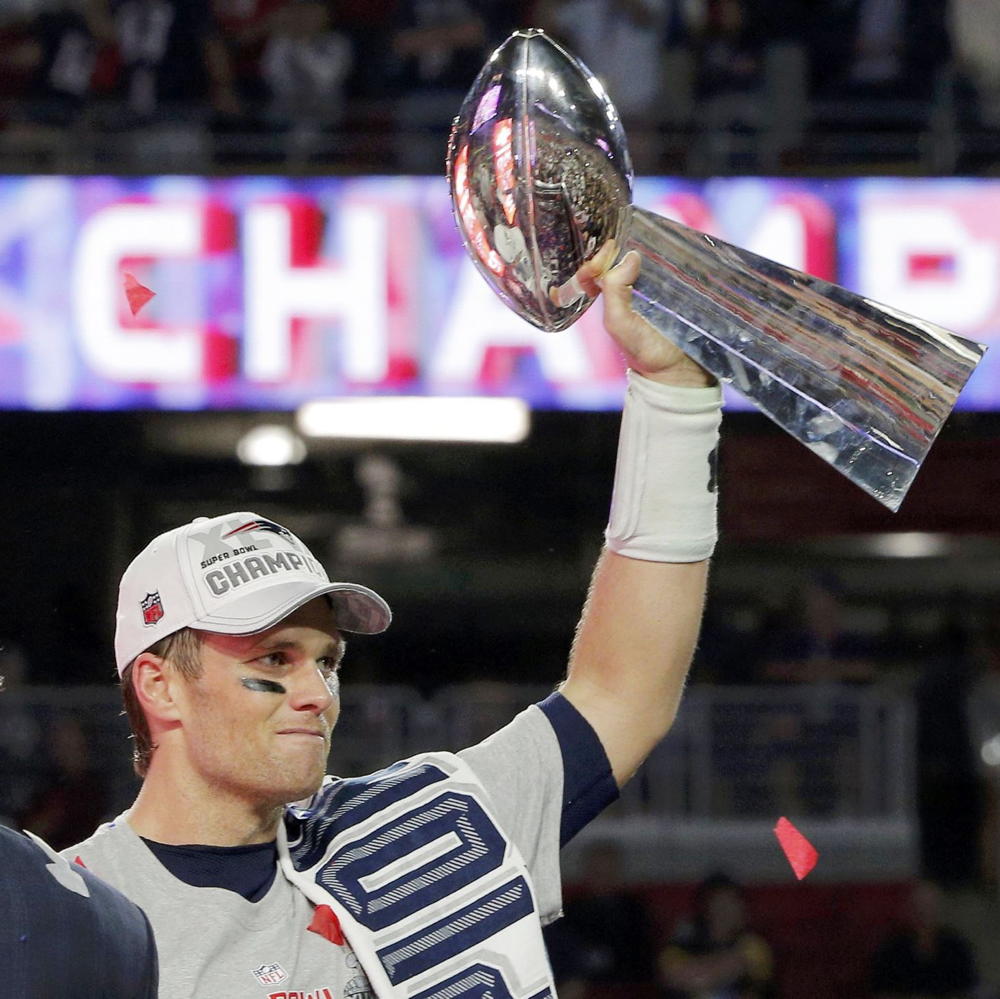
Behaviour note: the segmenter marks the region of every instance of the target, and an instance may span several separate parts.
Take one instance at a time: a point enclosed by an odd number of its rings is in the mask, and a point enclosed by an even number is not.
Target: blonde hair
[[[156,747],[152,740],[147,719],[135,691],[133,669],[137,657],[126,666],[121,675],[121,682],[124,708],[131,730],[133,768],[138,776],[145,778],[153,752]],[[164,660],[168,667],[174,669],[188,681],[202,676],[201,641],[199,633],[191,628],[182,628],[155,643],[145,651]]]

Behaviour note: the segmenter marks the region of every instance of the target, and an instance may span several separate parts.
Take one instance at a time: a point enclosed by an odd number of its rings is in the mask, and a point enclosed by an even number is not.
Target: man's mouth
[[[304,728],[292,728],[278,731],[278,735],[295,735],[316,738],[326,742],[327,735],[323,730]]]

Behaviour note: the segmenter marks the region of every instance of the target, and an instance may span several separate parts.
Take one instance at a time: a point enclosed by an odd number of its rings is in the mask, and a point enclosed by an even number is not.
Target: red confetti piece
[[[338,946],[343,946],[346,942],[338,918],[329,905],[318,905],[315,910],[313,918],[309,926],[308,930],[316,933]]]
[[[132,273],[124,272],[124,287],[129,306],[134,317],[140,310],[157,294],[140,283]]]
[[[78,854],[74,859],[74,863],[86,869],[86,865]]]
[[[816,865],[818,858],[818,852],[812,845],[787,818],[781,817],[773,830],[798,880],[802,880]]]

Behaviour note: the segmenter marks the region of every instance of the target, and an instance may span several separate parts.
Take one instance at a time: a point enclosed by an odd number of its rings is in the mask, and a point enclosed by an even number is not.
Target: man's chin
[[[261,803],[274,807],[296,804],[314,795],[319,789],[326,774],[326,756],[321,759],[317,758],[307,761],[302,759],[292,760],[272,757],[268,766],[259,768],[254,777],[253,783]]]
[[[295,805],[303,807],[307,806],[311,798],[320,788],[324,776],[321,772],[316,778],[288,788],[282,796],[281,805]]]

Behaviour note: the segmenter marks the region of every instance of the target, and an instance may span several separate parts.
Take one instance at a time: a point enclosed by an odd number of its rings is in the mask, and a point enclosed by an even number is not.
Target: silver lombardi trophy
[[[489,58],[467,95],[451,130],[447,169],[456,218],[471,259],[504,302],[536,327],[554,331],[569,327],[592,304],[573,276],[609,237],[645,258],[634,291],[634,308],[658,330],[723,381],[730,383],[768,416],[889,509],[897,510],[930,447],[986,348],[936,326],[632,205],[632,168],[619,115],[597,77],[541,31],[517,31]]]

